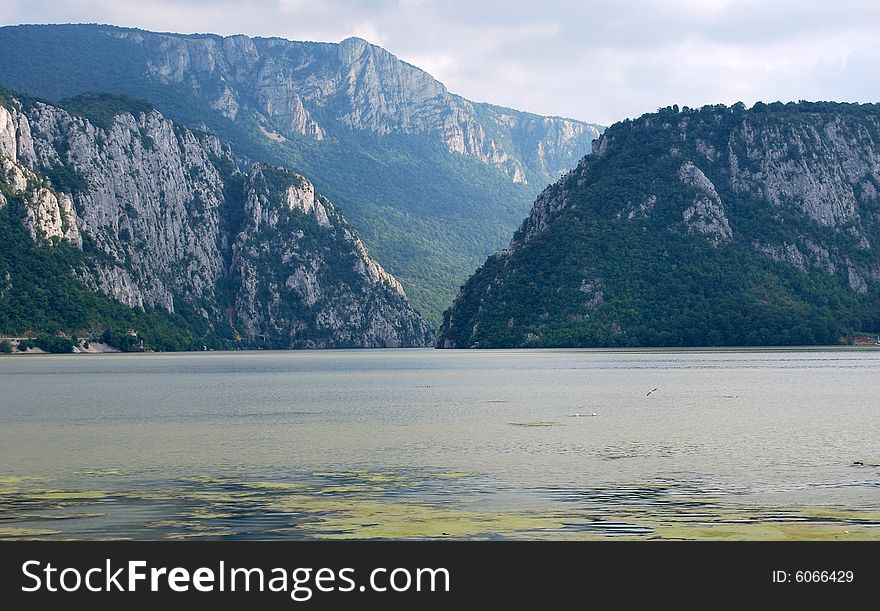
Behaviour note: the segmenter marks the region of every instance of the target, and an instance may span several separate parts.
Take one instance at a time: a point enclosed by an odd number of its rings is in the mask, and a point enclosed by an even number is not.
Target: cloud
[[[880,82],[875,76],[880,68],[880,4],[871,0],[839,0],[834,3],[811,0],[617,0],[613,2],[587,2],[570,0],[516,1],[430,0],[259,0],[246,3],[209,0],[73,0],[61,3],[47,0],[0,0],[0,11],[8,23],[43,22],[98,22],[165,31],[260,35],[305,40],[339,41],[351,35],[366,38],[425,70],[465,97],[547,114],[570,116],[605,124],[676,103],[680,105],[807,99],[880,100]]]

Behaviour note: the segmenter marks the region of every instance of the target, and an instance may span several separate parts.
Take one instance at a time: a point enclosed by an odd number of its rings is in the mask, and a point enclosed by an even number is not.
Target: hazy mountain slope
[[[219,347],[423,346],[431,335],[425,321],[410,307],[400,284],[379,266],[333,206],[303,176],[261,164],[242,172],[227,146],[214,136],[192,132],[169,120],[143,102],[111,96],[89,96],[65,101],[68,110],[35,100],[5,94],[0,109],[0,185],[3,195],[0,204],[9,229],[17,222],[28,230],[29,244],[6,238],[1,247],[8,267],[0,271],[7,284],[1,299],[34,289],[33,284],[56,285],[63,266],[85,286],[137,310],[162,311],[174,316],[194,338]],[[46,305],[5,302],[2,333],[96,330],[109,325],[100,315],[85,319],[44,318]],[[45,270],[30,270],[25,286],[16,251],[23,247],[29,254],[39,247]],[[80,309],[83,294],[78,288],[71,296],[70,310]],[[58,251],[57,260],[46,263],[48,251]]]
[[[4,61],[0,63],[0,83],[54,100],[89,91],[124,93],[152,101],[160,111],[193,127],[207,128],[233,143],[237,150],[258,160],[274,162],[302,171],[341,206],[379,259],[401,278],[417,305],[436,320],[460,284],[485,256],[501,246],[523,217],[538,191],[581,158],[602,128],[574,120],[542,116],[470,101],[450,93],[430,75],[357,38],[337,44],[286,41],[281,39],[163,34],[105,26],[67,25],[0,27]]]
[[[594,151],[577,168],[543,193],[507,249],[491,257],[467,283],[445,317],[438,344],[449,347],[529,346],[806,344],[836,342],[847,330],[880,330],[880,106],[825,103],[702,108],[680,112],[677,107],[614,125],[594,144]]]

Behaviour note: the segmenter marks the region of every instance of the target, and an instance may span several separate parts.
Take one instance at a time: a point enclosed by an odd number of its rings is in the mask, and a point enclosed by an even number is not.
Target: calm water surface
[[[446,351],[424,350],[276,352],[124,355],[22,356],[0,358],[0,538],[208,537],[259,538],[371,537],[587,538],[598,537],[880,538],[880,352],[871,349],[819,351]]]

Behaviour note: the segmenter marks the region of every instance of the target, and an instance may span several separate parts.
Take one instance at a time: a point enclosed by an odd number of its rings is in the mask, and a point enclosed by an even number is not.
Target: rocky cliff
[[[467,284],[446,316],[439,340],[442,346],[507,345],[686,345],[818,343],[833,342],[850,330],[880,325],[880,196],[880,111],[876,105],[816,104],[803,103],[685,109],[675,107],[610,127],[576,169],[542,193],[508,248],[492,257]]]
[[[96,96],[71,101],[71,107],[88,109],[84,117],[44,102],[7,96],[0,109],[1,206],[18,206],[31,238],[48,249],[65,242],[84,253],[71,271],[88,287],[133,308],[161,310],[205,331],[206,336],[230,338],[230,346],[261,347],[387,347],[424,345],[430,335],[427,325],[408,303],[401,285],[373,259],[343,217],[301,175],[260,164],[246,168],[217,137],[188,130],[152,110],[126,108],[127,98]],[[7,241],[3,248],[17,247]]]
[[[255,112],[262,122],[271,119],[284,135],[298,134],[322,141],[329,128],[338,124],[379,134],[426,134],[443,142],[449,151],[470,156],[500,169],[513,182],[526,183],[528,173],[536,180],[550,180],[572,166],[585,146],[599,135],[599,127],[576,120],[535,115],[511,109],[475,103],[448,92],[445,86],[423,71],[403,61],[387,51],[358,38],[349,38],[337,44],[289,41],[277,38],[224,37],[205,35],[182,36],[116,28],[102,28],[101,33],[135,43],[146,51],[148,76],[166,85],[180,84],[196,92],[231,120],[244,111]]]
[[[240,36],[180,35],[95,25],[0,27],[0,81],[14,89],[56,101],[89,91],[127,94],[153,103],[160,111],[190,127],[215,133],[251,159],[294,169],[306,175],[339,206],[373,252],[400,279],[414,303],[436,323],[460,284],[487,255],[505,244],[542,188],[578,162],[602,128],[581,121],[539,115],[470,101],[452,93],[432,76],[381,48],[355,37],[335,44]]]

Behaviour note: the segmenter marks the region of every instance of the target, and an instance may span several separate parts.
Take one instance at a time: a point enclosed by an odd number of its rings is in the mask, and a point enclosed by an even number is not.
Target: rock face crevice
[[[82,249],[87,263],[73,272],[85,285],[133,308],[154,308],[198,318],[212,331],[234,334],[241,345],[277,347],[388,347],[425,345],[431,334],[424,320],[411,308],[399,283],[374,260],[345,220],[305,177],[272,166],[256,165],[245,173],[227,145],[211,135],[193,133],[154,111],[118,113],[105,127],[41,101],[15,101],[0,108],[0,183],[4,192],[21,200],[31,237],[49,247],[60,240]]]
[[[686,185],[692,188],[696,193],[693,203],[685,209],[682,214],[683,219],[689,233],[696,233],[708,236],[715,246],[732,238],[732,233],[729,222],[724,209],[723,203],[713,183],[691,161],[683,163],[679,171],[679,179]]]

